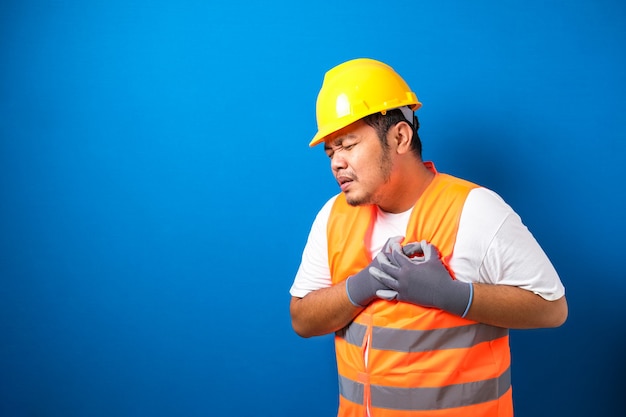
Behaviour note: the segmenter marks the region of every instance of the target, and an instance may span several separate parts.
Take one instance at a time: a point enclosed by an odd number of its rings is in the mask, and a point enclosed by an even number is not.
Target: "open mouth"
[[[336,178],[339,185],[343,192],[353,181],[353,179],[349,177],[345,176],[340,176]]]

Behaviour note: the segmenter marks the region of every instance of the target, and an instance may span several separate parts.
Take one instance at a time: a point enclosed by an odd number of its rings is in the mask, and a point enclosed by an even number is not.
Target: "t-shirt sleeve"
[[[483,187],[471,191],[463,208],[451,266],[459,280],[492,284],[516,286],[533,292],[550,301],[556,300],[565,294],[565,289],[556,270],[546,254],[527,227],[523,223],[519,215],[494,192]]]
[[[563,296],[565,292],[561,281],[556,270],[543,250],[517,214],[512,213],[507,216],[495,235],[490,245],[480,270],[480,274],[485,281],[503,285],[516,286],[533,292],[548,300],[553,301]]]
[[[318,213],[313,223],[307,239],[300,264],[290,291],[291,296],[302,298],[310,292],[323,288],[330,287],[332,284],[328,262],[327,237],[327,228],[328,220],[332,206],[336,198],[336,196],[327,201],[327,202]]]

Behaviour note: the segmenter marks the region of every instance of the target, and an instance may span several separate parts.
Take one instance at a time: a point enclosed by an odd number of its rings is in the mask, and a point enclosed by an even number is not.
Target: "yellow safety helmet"
[[[407,106],[413,111],[417,110],[422,105],[406,83],[395,70],[388,65],[376,60],[365,58],[360,58],[345,62],[327,71],[317,98],[316,107],[316,112],[318,131],[308,146],[312,147],[324,141],[327,136],[366,116],[376,113]]]

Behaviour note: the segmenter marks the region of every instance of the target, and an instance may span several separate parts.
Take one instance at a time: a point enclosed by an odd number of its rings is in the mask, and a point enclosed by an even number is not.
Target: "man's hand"
[[[346,291],[349,299],[352,304],[357,307],[365,307],[372,301],[377,298],[377,291],[382,290],[389,290],[389,287],[382,282],[373,277],[371,273],[372,269],[380,268],[380,260],[389,263],[388,257],[392,251],[392,247],[396,247],[400,248],[400,243],[404,237],[393,237],[388,239],[381,251],[372,261],[369,265],[355,275],[349,277],[346,282]]]
[[[370,272],[372,276],[388,289],[382,288],[376,292],[378,297],[389,300],[395,299],[427,307],[437,307],[462,317],[466,315],[472,302],[473,292],[472,284],[459,281],[452,278],[440,258],[437,247],[424,241],[407,244],[403,248],[398,242],[393,242],[391,254],[386,256],[378,255],[376,259],[379,264],[370,266]]]

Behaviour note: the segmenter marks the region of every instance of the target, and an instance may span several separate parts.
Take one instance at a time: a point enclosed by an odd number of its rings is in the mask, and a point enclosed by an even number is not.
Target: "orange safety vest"
[[[339,381],[339,417],[417,417],[486,416],[511,417],[513,413],[510,373],[510,354],[508,330],[464,319],[436,308],[427,308],[404,302],[377,300],[368,305],[353,321],[335,335],[335,342]],[[448,175],[437,173],[433,165],[426,164],[436,175],[412,210],[404,242],[427,240],[438,248],[447,267],[454,247],[461,212],[467,196],[476,185]],[[329,263],[333,284],[337,284],[366,267],[372,261],[365,241],[371,230],[376,211],[375,206],[349,206],[342,194],[337,197],[330,214],[327,232]]]

